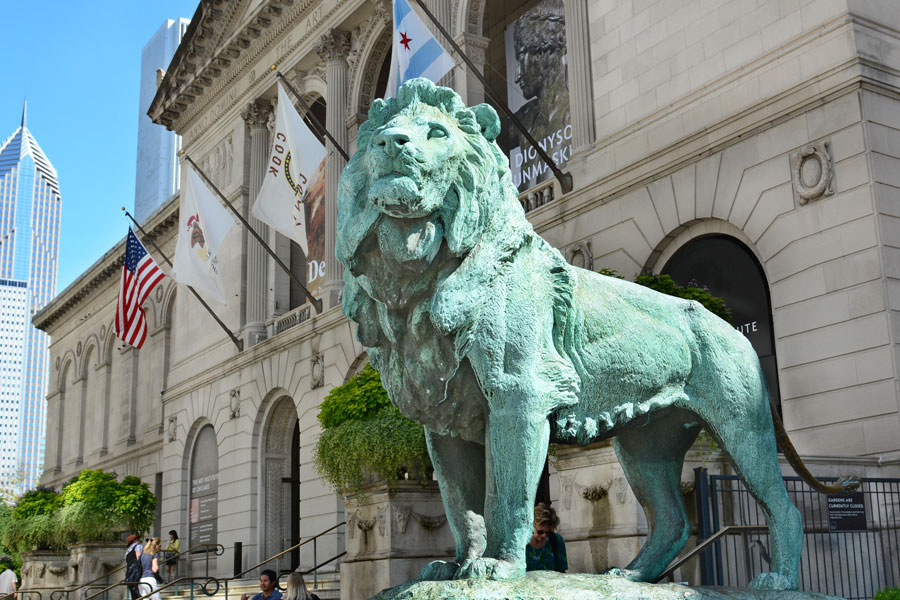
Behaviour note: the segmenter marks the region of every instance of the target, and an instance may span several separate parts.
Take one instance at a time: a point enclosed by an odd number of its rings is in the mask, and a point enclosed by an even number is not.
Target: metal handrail
[[[284,550],[241,572],[229,578],[225,578],[226,581],[230,581],[239,579],[244,575],[256,569],[265,564],[270,562],[298,549],[302,546],[310,542],[314,542],[317,538],[334,530],[341,526],[346,525],[346,521],[343,521],[315,535],[308,538],[289,548]]]
[[[30,594],[37,595],[38,600],[42,600],[42,594],[39,590],[31,588],[32,589],[21,589],[6,595],[0,596],[0,600],[13,600],[17,598],[17,594],[23,594],[27,595]]]
[[[210,548],[216,548],[212,556],[222,556],[225,552],[225,547],[221,544],[197,544],[196,546],[192,546],[184,552],[180,552],[175,555],[177,557],[185,554],[189,554],[202,548],[206,553],[206,575],[202,577],[191,578],[189,577],[182,577],[170,582],[166,584],[166,587],[182,579],[214,579],[209,576],[209,558]],[[120,581],[109,585],[98,592],[90,596],[85,596],[84,600],[88,600],[104,594],[115,587],[122,585],[138,585],[141,581]],[[98,585],[91,585],[91,583],[86,583],[78,587],[70,590],[64,590],[68,599],[68,594],[84,588],[86,590],[101,587]],[[58,600],[55,598],[51,596],[51,600]],[[217,584],[216,591],[219,589]]]
[[[745,536],[750,533],[768,531],[768,527],[764,525],[730,525],[718,531],[704,540],[688,552],[677,559],[661,574],[652,583],[657,583],[670,576],[674,571],[696,555],[704,551],[721,538],[727,535],[733,535],[738,534]]]
[[[220,580],[214,577],[181,577],[159,586],[146,595],[141,596],[136,600],[146,600],[154,595],[159,593],[163,590],[175,585],[176,587],[180,582],[191,581],[191,598],[193,598],[193,582],[197,580],[204,580],[205,584],[200,584],[200,588],[206,596],[212,596],[219,592],[220,586]],[[215,589],[210,591],[208,587],[211,582],[215,582]],[[142,585],[148,585],[141,582]]]
[[[71,589],[60,588],[53,590],[50,594],[50,600],[61,600],[63,593],[68,600],[69,593],[77,591],[89,585],[95,584],[102,579],[107,579],[114,573],[125,568],[124,564],[110,571],[109,572],[79,586]]]

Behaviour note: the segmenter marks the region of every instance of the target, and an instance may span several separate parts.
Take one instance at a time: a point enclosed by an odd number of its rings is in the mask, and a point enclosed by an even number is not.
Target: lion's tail
[[[772,416],[777,442],[779,447],[797,474],[811,487],[823,494],[846,494],[854,491],[860,487],[860,480],[852,475],[846,475],[839,477],[837,482],[827,485],[817,480],[806,467],[790,440],[775,406],[770,402],[769,404]]]

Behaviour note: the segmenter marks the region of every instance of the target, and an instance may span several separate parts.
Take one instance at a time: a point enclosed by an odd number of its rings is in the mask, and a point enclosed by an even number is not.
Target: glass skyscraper
[[[49,301],[55,293],[57,275],[61,204],[57,173],[26,126],[27,106],[23,110],[21,125],[0,147],[0,484],[12,491],[19,492],[37,485],[42,470],[45,446],[46,403],[49,337],[31,324],[31,316]]]

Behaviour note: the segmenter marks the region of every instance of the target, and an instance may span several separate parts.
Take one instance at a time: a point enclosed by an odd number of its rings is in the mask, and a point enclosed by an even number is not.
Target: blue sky
[[[57,290],[64,289],[126,234],[128,222],[119,207],[126,206],[133,213],[140,59],[143,46],[167,18],[191,18],[200,0],[105,0],[29,2],[17,1],[3,2],[3,33],[0,37],[0,54],[3,66],[0,72],[0,145],[20,124],[24,97],[28,99],[28,126],[59,174],[63,205]]]

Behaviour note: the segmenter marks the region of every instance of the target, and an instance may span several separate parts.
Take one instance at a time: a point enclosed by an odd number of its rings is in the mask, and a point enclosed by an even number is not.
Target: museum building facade
[[[890,0],[721,0],[428,0],[428,6],[499,95],[571,175],[575,186],[567,194],[513,131],[498,140],[511,159],[523,206],[535,228],[573,264],[593,270],[610,269],[629,279],[643,272],[667,273],[681,283],[696,282],[725,297],[734,312],[733,324],[754,343],[793,442],[817,475],[833,475],[849,466],[858,475],[900,476],[900,15]],[[366,353],[340,309],[342,270],[334,255],[337,181],[345,162],[328,142],[324,231],[325,260],[311,265],[292,242],[250,219],[294,273],[313,284],[325,308],[311,309],[253,237],[235,227],[218,254],[229,302],[214,309],[244,343],[239,351],[193,297],[167,277],[145,304],[150,334],[141,351],[122,344],[112,331],[124,238],[33,318],[52,337],[44,484],[58,486],[83,468],[102,468],[145,479],[160,497],[157,531],[178,530],[190,545],[209,540],[226,546],[217,571],[229,574],[237,541],[248,565],[348,518],[342,500],[313,469],[318,407],[330,389],[350,379],[366,362]],[[370,103],[384,93],[391,43],[391,4],[381,0],[202,0],[148,111],[153,120],[182,135],[183,147],[231,202],[248,215],[267,169],[278,67],[349,155]],[[628,526],[593,522],[591,503],[575,492],[591,484],[565,465],[594,460],[600,481],[624,482],[611,448],[602,445],[585,454],[563,449],[551,477],[551,497],[561,508],[573,569],[597,570],[629,556],[594,551],[603,536],[632,540],[635,552],[647,522],[631,515]],[[141,223],[154,242],[170,257],[174,254],[179,203],[177,195]],[[441,82],[457,90],[469,105],[494,100],[461,60]],[[349,534],[340,529],[319,541],[319,560],[343,551]],[[304,549],[300,563],[312,566],[311,549]],[[627,503],[625,490],[608,501]]]

